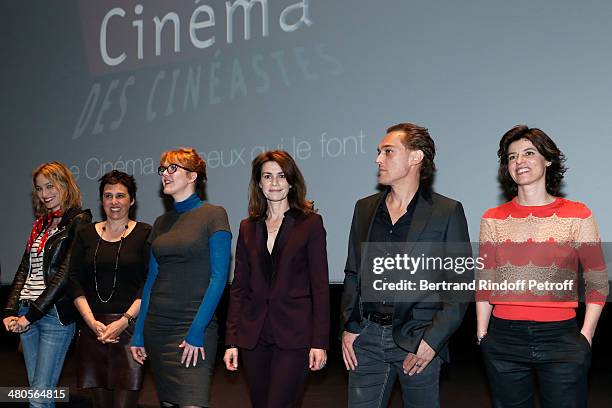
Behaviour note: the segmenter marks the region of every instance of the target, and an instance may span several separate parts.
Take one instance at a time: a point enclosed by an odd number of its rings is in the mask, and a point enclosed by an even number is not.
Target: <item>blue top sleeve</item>
[[[158,273],[158,263],[151,249],[149,261],[148,275],[142,290],[141,305],[137,321],[131,341],[131,346],[140,347],[144,347],[144,323],[148,309],[151,290]]]
[[[227,231],[218,231],[209,236],[209,250],[211,274],[209,285],[206,291],[202,302],[188,332],[185,342],[193,346],[200,347],[204,347],[204,332],[212,317],[226,285],[228,276],[228,271],[231,246],[231,233]]]

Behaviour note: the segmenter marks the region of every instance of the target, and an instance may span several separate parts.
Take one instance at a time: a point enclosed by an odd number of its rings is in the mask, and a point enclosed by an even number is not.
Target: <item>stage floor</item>
[[[475,345],[473,349],[453,350],[454,358],[452,364],[444,365],[441,379],[441,407],[490,407],[490,402],[480,357]],[[311,374],[302,407],[339,408],[347,405],[346,392],[347,377],[339,353],[330,354],[328,367],[320,373]],[[211,407],[250,407],[244,376],[240,372],[236,374],[227,372],[219,358],[213,382]],[[612,392],[610,388],[612,381],[612,371],[604,361],[594,361],[591,373],[589,395],[589,408],[609,408],[612,404]],[[0,346],[0,359],[1,363],[0,382],[1,386],[27,386],[27,378],[22,358],[15,348],[14,344]],[[72,407],[91,407],[87,392],[76,390],[75,365],[75,353],[71,349],[60,382],[60,386],[70,386],[71,402],[59,406]],[[147,373],[139,402],[141,407],[159,407],[151,376]],[[401,407],[401,397],[396,384],[390,407]],[[6,404],[2,406],[26,406],[26,404]]]
[[[462,324],[451,339],[450,348],[452,363],[443,365],[440,384],[441,408],[481,407],[485,408],[491,406],[484,369],[479,349],[474,340],[475,328],[475,306],[471,303]],[[333,337],[327,366],[323,371],[311,374],[302,404],[303,408],[339,408],[347,406],[347,374],[342,362],[339,341]],[[589,382],[589,408],[608,408],[612,406],[612,317],[612,311],[609,304],[603,311],[595,337]],[[221,360],[222,355],[218,355],[211,396],[211,406],[249,408],[250,404],[244,376],[240,373],[228,373]],[[0,386],[27,386],[27,377],[22,357],[17,350],[17,337],[0,329]],[[88,392],[76,390],[75,352],[70,349],[59,386],[70,386],[71,401],[59,407],[91,407]],[[151,376],[147,371],[139,402],[141,407],[159,407]],[[331,310],[339,310],[342,285],[330,285]],[[221,324],[220,334],[224,334],[225,313],[227,309],[227,290],[216,313]],[[390,402],[390,407],[402,407],[402,402],[397,383]],[[331,328],[338,328],[337,313],[332,313],[331,318]],[[0,287],[0,303],[4,304],[6,287]],[[583,306],[578,311],[578,321],[582,321]],[[16,407],[21,405],[12,403],[0,406]]]

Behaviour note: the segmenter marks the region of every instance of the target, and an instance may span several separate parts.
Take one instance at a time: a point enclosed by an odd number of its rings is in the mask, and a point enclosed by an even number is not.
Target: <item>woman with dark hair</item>
[[[227,369],[233,371],[238,369],[238,350],[240,349],[249,385],[252,405],[256,408],[297,406],[310,369],[314,371],[322,369],[326,364],[329,341],[329,298],[326,235],[321,216],[315,213],[312,202],[306,200],[306,185],[299,169],[291,156],[287,152],[277,150],[262,153],[253,160],[249,192],[249,217],[241,222],[236,251],[234,278],[231,286],[226,338],[227,348],[224,358]]]
[[[91,211],[81,209],[81,194],[72,173],[60,162],[49,162],[41,165],[34,170],[32,177],[32,193],[34,210],[37,217],[30,234],[26,249],[13,281],[4,311],[3,323],[7,331],[20,333],[21,341],[30,387],[36,389],[50,389],[56,386],[62,369],[65,356],[74,334],[76,313],[71,301],[65,294],[68,281],[68,264],[71,257],[74,237],[78,225],[91,223]],[[54,402],[41,398],[30,399],[30,407],[54,407]]]
[[[158,173],[161,177],[163,192],[174,199],[173,210],[156,219],[149,240],[152,249],[150,258],[148,275],[143,291],[141,310],[132,341],[132,354],[134,359],[142,364],[146,358],[150,361],[158,396],[164,407],[178,404],[183,407],[208,406],[211,381],[214,368],[218,334],[218,327],[214,313],[226,284],[231,246],[231,235],[227,214],[222,207],[204,203],[195,192],[202,192],[206,176],[205,162],[193,148],[181,148],[164,152],[161,157]]]
[[[535,378],[538,379],[542,407],[585,407],[587,399],[587,376],[590,363],[592,338],[608,293],[608,277],[601,247],[601,239],[593,215],[586,205],[560,197],[560,189],[565,169],[565,157],[552,140],[541,130],[520,125],[503,134],[499,149],[499,179],[506,191],[514,196],[511,201],[489,210],[482,216],[480,234],[480,255],[485,261],[484,269],[479,272],[479,285],[486,284],[488,289],[477,292],[477,337],[482,349],[495,407],[534,407]],[[584,320],[579,328],[576,318],[579,268],[584,279],[586,308]],[[512,289],[504,288],[503,284],[514,285]]]
[[[95,407],[136,407],[143,377],[142,367],[132,359],[129,345],[135,320],[140,310],[140,291],[145,281],[149,249],[147,238],[151,229],[150,225],[135,221],[129,216],[136,201],[136,183],[134,177],[121,171],[113,170],[99,179],[99,194],[105,219],[101,222],[84,226],[77,231],[70,266],[70,294],[82,318],[77,344],[77,388],[91,389]]]

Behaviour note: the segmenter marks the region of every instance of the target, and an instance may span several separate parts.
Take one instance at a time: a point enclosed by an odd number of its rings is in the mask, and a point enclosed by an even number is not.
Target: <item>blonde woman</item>
[[[56,386],[61,372],[65,356],[75,331],[74,323],[76,312],[71,301],[65,294],[68,281],[68,268],[74,236],[78,225],[92,222],[90,210],[81,210],[81,195],[72,173],[60,162],[50,162],[41,165],[34,170],[32,178],[32,188],[33,204],[37,218],[32,228],[24,254],[13,281],[7,303],[4,310],[3,324],[7,330],[20,334],[24,357],[30,386],[37,389],[48,389]],[[54,407],[53,402],[37,399],[29,401],[32,407]]]

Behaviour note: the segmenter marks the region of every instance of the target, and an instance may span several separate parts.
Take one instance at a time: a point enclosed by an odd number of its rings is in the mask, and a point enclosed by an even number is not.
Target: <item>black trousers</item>
[[[481,342],[481,346],[494,404],[498,408],[533,408],[537,380],[542,408],[569,408],[586,407],[587,399],[587,379],[591,356],[590,346],[586,338],[580,333],[575,319],[555,322],[514,321],[492,317],[488,333]]]

